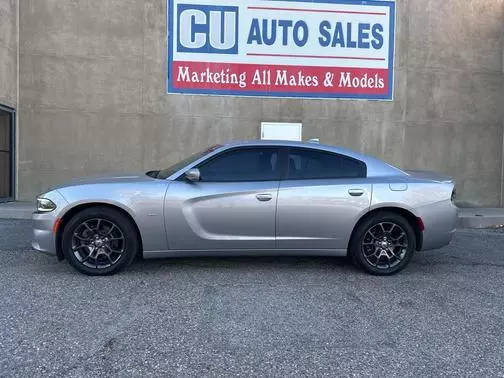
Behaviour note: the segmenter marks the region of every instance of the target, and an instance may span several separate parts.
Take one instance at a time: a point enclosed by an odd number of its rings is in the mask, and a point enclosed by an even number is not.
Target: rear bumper
[[[425,227],[423,234],[423,241],[421,250],[428,250],[437,249],[447,245],[450,243],[456,230],[457,218],[457,207],[453,204],[451,200],[446,200],[418,208],[418,214],[421,217]]]

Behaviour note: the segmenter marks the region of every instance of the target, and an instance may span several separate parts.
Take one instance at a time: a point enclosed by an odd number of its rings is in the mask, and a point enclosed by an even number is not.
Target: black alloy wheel
[[[413,255],[416,248],[416,239],[414,231],[408,220],[399,214],[391,212],[378,212],[360,224],[354,232],[350,245],[350,253],[354,262],[369,273],[377,275],[389,275],[397,273],[406,267]]]
[[[73,267],[85,274],[92,275],[106,275],[115,273],[127,266],[132,262],[139,249],[139,243],[136,229],[132,221],[121,212],[112,208],[102,206],[98,206],[83,210],[72,217],[65,227],[63,233],[62,246],[65,257]]]
[[[361,243],[362,254],[366,260],[370,265],[381,269],[394,267],[402,261],[406,255],[408,244],[408,238],[406,233],[401,226],[391,221],[377,223],[367,230]]]
[[[104,219],[96,218],[87,220],[77,226],[72,236],[72,251],[74,255],[80,263],[90,268],[101,269],[107,268],[117,263],[125,249],[125,239],[122,231],[114,222]]]

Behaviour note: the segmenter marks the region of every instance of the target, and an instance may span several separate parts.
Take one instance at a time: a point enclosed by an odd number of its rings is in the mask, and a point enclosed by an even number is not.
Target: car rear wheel
[[[107,275],[116,273],[130,264],[139,250],[139,244],[136,229],[130,220],[119,211],[106,207],[101,206],[86,209],[74,215],[64,228],[62,242],[62,248],[66,258],[72,266],[82,273],[89,275]]]
[[[414,230],[406,219],[398,214],[390,212],[379,212],[374,215],[360,224],[353,235],[350,248],[351,257],[355,263],[369,273],[376,275],[389,275],[397,273],[406,267],[411,259],[416,248],[416,242]]]

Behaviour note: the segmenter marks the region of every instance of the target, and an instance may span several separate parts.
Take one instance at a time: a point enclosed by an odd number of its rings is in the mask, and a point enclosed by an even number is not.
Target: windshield
[[[159,171],[157,175],[157,179],[165,179],[167,178],[179,170],[195,161],[213,151],[222,145],[216,145],[194,154],[184,159],[165,169]]]

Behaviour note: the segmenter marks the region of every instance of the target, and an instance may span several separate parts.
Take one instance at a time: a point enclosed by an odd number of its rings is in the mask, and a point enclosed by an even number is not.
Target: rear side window
[[[345,156],[333,153],[318,150],[293,148],[289,150],[288,161],[288,170],[287,179],[300,179],[351,178],[361,178],[366,177],[366,165],[361,161]]]
[[[212,182],[247,181],[261,181],[278,180],[280,175],[278,149],[276,148],[241,148],[226,152],[221,154],[207,162],[204,162],[199,166],[201,181]]]

